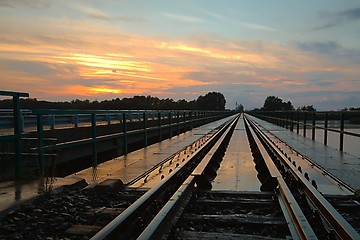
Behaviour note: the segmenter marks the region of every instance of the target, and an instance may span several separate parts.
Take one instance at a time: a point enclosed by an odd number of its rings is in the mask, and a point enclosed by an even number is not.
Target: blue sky
[[[235,103],[242,104],[248,109],[262,106],[267,96],[273,95],[292,102],[294,106],[312,105],[319,110],[329,110],[347,107],[360,107],[360,2],[353,0],[286,1],[282,0],[264,1],[227,1],[199,0],[195,1],[111,0],[56,1],[36,0],[0,0],[0,74],[0,88],[4,90],[29,92],[31,97],[55,101],[62,100],[83,99],[98,100],[127,97],[137,95],[149,95],[167,98],[192,100],[211,91],[224,93],[228,108],[235,108]]]

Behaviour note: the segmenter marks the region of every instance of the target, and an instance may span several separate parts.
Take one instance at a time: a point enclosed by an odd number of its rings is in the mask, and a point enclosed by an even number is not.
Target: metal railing
[[[12,97],[13,105],[13,133],[9,135],[4,137],[0,135],[0,143],[7,142],[13,142],[15,150],[14,151],[15,157],[14,155],[15,163],[15,176],[17,179],[20,178],[20,170],[22,146],[22,142],[21,138],[23,137],[22,118],[20,107],[20,97],[29,97],[29,93],[18,92],[4,91],[0,91],[0,96],[3,96]],[[2,157],[0,154],[0,158]]]
[[[249,114],[259,118],[290,130],[291,131],[295,131],[296,128],[296,134],[300,134],[300,129],[302,129],[302,134],[305,138],[307,134],[307,129],[311,129],[311,139],[315,140],[316,133],[315,129],[319,129],[323,130],[323,144],[326,145],[328,144],[328,132],[333,132],[339,134],[339,150],[342,151],[344,150],[344,135],[352,136],[356,137],[360,137],[360,134],[348,131],[345,131],[345,122],[349,123],[353,122],[360,125],[360,111],[337,111],[321,112],[299,111],[260,111],[258,112],[249,112]],[[329,127],[330,121],[337,121],[338,125],[339,125],[338,129]]]
[[[14,98],[14,109],[12,113],[14,134],[0,134],[0,145],[15,141],[15,147],[13,153],[5,152],[0,146],[0,159],[7,154],[15,155],[15,177],[18,179],[21,175],[21,155],[37,156],[39,168],[39,175],[44,177],[46,166],[45,157],[48,156],[52,157],[54,152],[64,151],[64,150],[85,145],[91,145],[92,165],[96,166],[98,162],[98,143],[114,139],[117,144],[123,144],[119,148],[123,149],[123,154],[128,154],[128,137],[137,134],[143,137],[143,147],[148,146],[148,131],[158,131],[158,138],[161,142],[164,130],[166,127],[168,136],[171,138],[175,132],[180,135],[180,129],[191,130],[196,123],[208,119],[213,119],[216,117],[224,117],[233,114],[229,111],[195,111],[185,110],[183,111],[165,110],[158,111],[150,110],[137,111],[131,110],[41,110],[26,111],[25,115],[32,118],[31,123],[36,126],[32,132],[24,133],[23,131],[27,121],[21,114],[19,97],[27,97],[30,95],[26,93],[6,92],[0,90],[0,95],[11,96]],[[54,139],[49,139],[47,135],[48,131],[64,129],[86,129],[87,135],[76,139],[64,140],[59,142]],[[100,133],[100,126],[118,124],[119,129],[110,133]],[[28,149],[26,154],[21,144],[26,140],[30,140],[34,146]],[[136,123],[136,128],[127,129],[130,124]],[[121,142],[116,140],[121,138]]]

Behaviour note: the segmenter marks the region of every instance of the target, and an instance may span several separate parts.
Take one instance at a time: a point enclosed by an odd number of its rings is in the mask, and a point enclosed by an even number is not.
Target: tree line
[[[288,102],[283,101],[281,98],[274,96],[268,96],[265,100],[262,108],[256,108],[252,110],[255,111],[291,111],[295,110],[294,106],[292,105],[291,101],[286,101]],[[299,111],[316,111],[316,110],[313,105],[308,105],[310,106],[302,106],[297,108],[296,110]]]
[[[184,99],[176,101],[170,98],[162,99],[151,96],[136,96],[129,98],[118,98],[110,100],[99,101],[81,100],[78,99],[70,101],[60,102],[54,102],[42,100],[38,100],[35,98],[24,98],[20,99],[20,106],[24,109],[68,109],[91,110],[214,110],[218,111],[225,110],[226,99],[225,99],[224,95],[218,92],[210,92],[203,96],[199,96],[196,100],[188,101]],[[12,108],[12,99],[5,99],[0,101],[0,109],[7,109]]]
[[[265,100],[263,107],[254,109],[251,111],[294,111],[295,109],[291,102],[291,101],[286,102],[281,99],[281,98],[274,96],[268,96]],[[316,108],[312,105],[307,105],[309,106],[301,106],[296,109],[296,111],[316,112]],[[342,111],[359,111],[360,107],[354,108],[356,107],[352,107],[350,108],[346,108],[339,110]]]

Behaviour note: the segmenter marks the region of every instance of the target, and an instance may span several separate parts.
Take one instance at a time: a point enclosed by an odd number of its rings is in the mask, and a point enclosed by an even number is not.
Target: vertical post
[[[173,135],[172,122],[172,115],[171,110],[168,114],[169,124],[169,131],[170,137],[171,139]]]
[[[179,115],[179,111],[177,111],[177,135],[181,134],[180,133],[180,122]]]
[[[55,116],[56,115],[53,114],[49,115],[50,125],[50,129],[53,130],[55,129]]]
[[[293,117],[294,113],[292,110],[290,113],[290,131],[294,132],[293,131]]]
[[[161,119],[161,114],[162,113],[158,112],[158,120],[159,134],[159,141],[162,141],[162,134]]]
[[[21,158],[22,146],[21,137],[22,129],[21,116],[20,103],[20,99],[19,95],[14,95],[13,98],[13,105],[14,125],[14,135],[16,136],[15,145],[15,175],[16,179],[20,179],[21,163]]]
[[[146,112],[144,112],[143,115],[143,121],[144,137],[144,147],[147,147],[147,119]]]
[[[128,152],[127,134],[127,126],[126,113],[123,113],[123,132],[124,136],[123,140],[124,148],[124,154],[127,154]]]
[[[185,110],[183,114],[183,118],[184,132],[186,132],[187,131],[186,126],[186,112]]]
[[[38,152],[39,170],[40,177],[44,177],[45,173],[44,153],[43,146],[44,148],[44,141],[43,122],[43,116],[40,112],[38,115],[37,113],[37,123],[38,141]]]
[[[286,119],[287,119],[286,113],[287,112],[283,111],[282,116],[283,124],[283,128],[286,128],[287,130],[287,123]]]
[[[0,90],[0,95],[7,96],[12,96],[13,108],[13,117],[14,135],[15,139],[14,142],[15,172],[15,177],[16,179],[20,179],[21,170],[22,138],[22,134],[24,127],[24,122],[21,111],[20,106],[20,97],[29,97],[28,93],[15,92],[3,91]]]
[[[111,115],[112,114],[108,113],[106,115],[107,124],[110,125],[111,125]]]
[[[317,113],[313,112],[312,117],[312,140],[315,140],[315,130],[316,118],[316,114]]]
[[[297,134],[299,134],[299,129],[300,125],[299,121],[300,123],[300,113],[298,110],[297,115]]]
[[[341,130],[340,135],[340,151],[343,151],[343,147],[344,135],[343,130],[344,132],[344,112],[341,112],[340,115],[340,132]]]
[[[74,128],[77,128],[78,126],[79,121],[78,120],[78,114],[74,114],[76,115],[73,115],[73,118]]]
[[[91,116],[92,135],[92,149],[93,161],[93,165],[94,167],[97,166],[97,142],[96,135],[97,135],[96,130],[96,114],[94,113],[92,113]]]
[[[325,127],[324,132],[324,145],[327,145],[327,135],[328,121],[328,114],[326,111],[325,116],[325,118],[324,129]]]
[[[191,110],[189,113],[189,118],[190,130],[192,130],[193,126],[193,118]]]
[[[304,125],[303,126],[303,136],[306,137],[306,119],[307,121],[306,116],[307,115],[305,111],[304,113],[304,117],[303,121]]]

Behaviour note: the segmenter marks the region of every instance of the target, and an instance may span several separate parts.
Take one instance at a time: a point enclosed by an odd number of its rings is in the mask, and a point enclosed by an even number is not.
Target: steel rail
[[[280,158],[283,164],[289,169],[293,176],[297,179],[305,193],[308,198],[318,210],[324,219],[332,228],[341,239],[360,239],[360,235],[342,216],[321,194],[296,168],[296,167],[292,165],[290,161],[287,161],[288,158],[277,148],[273,142],[271,142],[267,135],[262,132],[251,120],[247,119],[256,130],[269,147],[271,147]]]
[[[207,143],[198,148],[191,157],[186,160],[182,167],[175,170],[159,184],[149,190],[136,201],[126,209],[112,221],[91,238],[91,240],[114,239],[121,239],[120,233],[120,229],[124,224],[127,221],[142,209],[150,202],[155,202],[154,200],[164,189],[168,189],[171,183],[177,175],[187,167],[197,160],[198,155],[209,148],[225,131],[229,127],[231,122],[230,121],[220,129],[212,136],[210,138]],[[235,117],[232,121],[233,121],[237,118]]]
[[[271,177],[276,178],[278,185],[277,193],[279,203],[283,211],[285,217],[287,221],[289,229],[292,235],[293,239],[318,239],[311,226],[291,192],[284,180],[281,174],[277,168],[263,145],[255,132],[251,127],[249,129],[260,152],[270,173]],[[244,118],[247,125],[250,125],[246,118]]]
[[[196,178],[203,173],[204,170],[217,150],[219,149],[220,145],[224,143],[226,138],[231,132],[236,123],[239,118],[236,118],[227,129],[224,133],[217,141],[212,147],[202,160],[192,172],[190,175],[173,195],[170,199],[158,213],[137,239],[141,240],[154,239],[166,239],[169,234],[171,230],[172,226],[176,224],[177,219],[173,219],[181,214],[188,202],[192,191],[195,189],[194,185],[196,182]]]
[[[330,172],[326,170],[323,166],[319,165],[318,163],[311,159],[307,156],[300,152],[296,149],[288,145],[288,147],[292,149],[292,151],[293,151],[300,155],[314,166],[318,168],[322,173],[324,176],[328,176],[334,181],[338,183],[338,184],[352,192],[355,192],[355,189],[347,184],[336,176]],[[259,126],[260,125],[248,118],[255,126]],[[256,127],[261,131],[261,132],[263,131],[259,128],[261,127]],[[266,137],[268,138],[267,135]],[[270,141],[271,143],[271,140]]]
[[[174,153],[168,157],[156,164],[148,170],[143,173],[137,177],[133,179],[124,185],[129,186],[131,185],[148,175],[152,172],[156,170],[159,167],[172,159],[177,155],[188,148],[188,146],[190,146],[197,142],[199,140],[196,140],[189,145],[184,147],[178,151]],[[222,124],[222,125],[218,127],[221,128],[233,120],[230,120]]]

